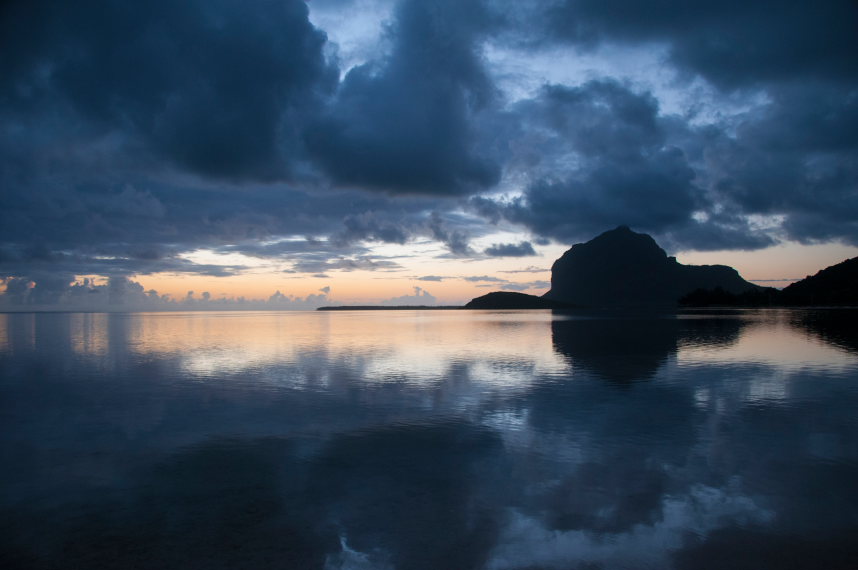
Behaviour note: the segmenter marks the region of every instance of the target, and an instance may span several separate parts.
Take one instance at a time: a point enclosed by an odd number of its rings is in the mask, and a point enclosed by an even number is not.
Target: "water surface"
[[[858,344],[852,311],[766,311],[630,316],[519,311],[409,311],[284,313],[0,314],[0,461],[0,563],[9,568],[690,568],[857,568],[858,560]]]

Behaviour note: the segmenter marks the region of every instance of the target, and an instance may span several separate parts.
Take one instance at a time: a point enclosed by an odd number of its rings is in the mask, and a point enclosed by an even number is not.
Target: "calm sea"
[[[0,565],[4,568],[269,569],[655,568],[660,569],[858,568],[858,341],[855,312],[761,310],[637,316],[536,312],[413,311],[108,314],[1,314],[0,325]]]

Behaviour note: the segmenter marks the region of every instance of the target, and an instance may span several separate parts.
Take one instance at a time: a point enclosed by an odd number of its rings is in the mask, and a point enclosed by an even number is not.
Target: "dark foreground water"
[[[770,311],[691,314],[662,318],[553,315],[549,312],[381,312],[326,313],[0,314],[0,568],[242,568],[409,569],[532,568],[858,569],[858,339],[853,312]]]

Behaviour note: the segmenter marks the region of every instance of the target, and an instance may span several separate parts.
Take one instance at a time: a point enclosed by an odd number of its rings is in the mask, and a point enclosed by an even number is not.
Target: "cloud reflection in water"
[[[797,562],[847,568],[858,556],[848,537],[856,531],[858,457],[854,408],[858,395],[858,356],[840,341],[829,345],[823,324],[799,312],[751,312],[626,319],[533,312],[462,312],[425,313],[35,314],[0,315],[3,458],[0,499],[4,522],[1,556],[17,567],[50,568],[60,566],[255,568],[276,567],[334,568],[719,567],[768,566],[791,550]]]

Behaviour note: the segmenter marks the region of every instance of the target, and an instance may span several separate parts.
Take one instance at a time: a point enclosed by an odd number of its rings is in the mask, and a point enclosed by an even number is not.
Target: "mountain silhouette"
[[[495,292],[475,298],[464,307],[471,309],[517,309],[585,307],[602,308],[630,308],[675,307],[679,299],[697,290],[719,290],[731,295],[756,293],[765,289],[744,280],[734,268],[722,265],[697,266],[680,264],[674,257],[669,257],[650,235],[633,232],[628,226],[620,226],[596,237],[588,242],[576,244],[555,261],[552,267],[551,288],[543,297],[518,293]]]
[[[710,289],[698,289],[680,298],[680,305],[701,307],[706,306],[802,306],[809,307],[840,306],[858,306],[858,257],[831,266],[792,284],[782,290],[770,288],[761,288],[738,294],[731,293],[720,288]]]
[[[829,267],[788,286],[781,291],[779,300],[782,304],[815,306],[826,305],[858,305],[858,256]]]
[[[552,266],[551,288],[544,298],[582,306],[601,307],[675,306],[679,298],[697,289],[721,289],[734,295],[759,288],[755,285],[744,280],[735,269],[722,265],[683,265],[667,255],[651,236],[634,232],[625,225],[604,233],[585,243],[575,245],[564,253]]]
[[[554,309],[571,308],[568,304],[541,297],[515,292],[492,292],[487,294],[473,299],[464,306],[465,309]]]

